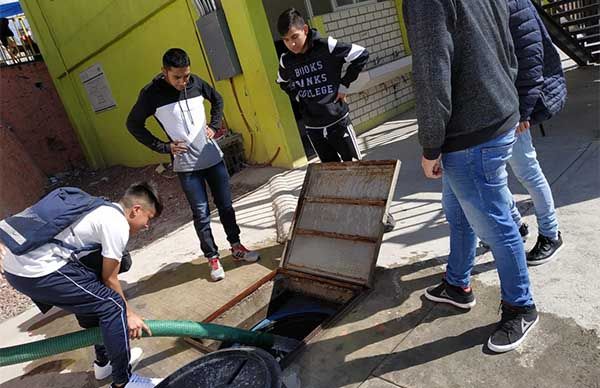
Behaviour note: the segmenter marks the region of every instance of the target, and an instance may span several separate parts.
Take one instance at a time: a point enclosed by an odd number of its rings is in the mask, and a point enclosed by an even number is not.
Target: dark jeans
[[[104,285],[93,272],[80,263],[74,261],[65,265],[58,270],[48,275],[37,278],[29,278],[17,276],[6,272],[5,275],[8,282],[17,290],[35,300],[49,305],[53,305],[75,314],[80,317],[96,317],[98,320],[107,354],[111,362],[113,383],[118,384],[128,383],[130,375],[129,360],[130,355],[128,331],[125,303],[118,293]]]
[[[214,240],[210,226],[210,211],[206,187],[207,183],[217,207],[220,219],[223,226],[229,242],[233,244],[240,242],[240,230],[237,224],[234,210],[232,204],[232,197],[229,176],[224,161],[212,167],[206,169],[189,172],[182,172],[178,173],[182,188],[187,198],[192,210],[195,229],[200,241],[201,248],[206,258],[218,256],[218,248]]]

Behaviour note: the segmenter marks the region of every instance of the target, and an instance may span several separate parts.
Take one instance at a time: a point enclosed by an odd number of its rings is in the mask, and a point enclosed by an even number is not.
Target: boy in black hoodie
[[[281,54],[277,82],[283,90],[299,103],[301,112],[310,141],[322,162],[331,162],[350,161],[354,158],[360,160],[361,156],[349,116],[349,110],[345,99],[350,84],[355,81],[368,60],[368,53],[365,48],[357,45],[339,42],[332,37],[322,38],[315,29],[310,29],[298,11],[292,8],[283,12],[278,19],[278,31],[289,52]],[[342,67],[345,63],[349,64],[344,76],[342,76]]]
[[[368,51],[362,46],[340,42],[333,37],[321,38],[317,30],[309,28],[301,14],[295,8],[290,8],[279,16],[277,27],[284,43],[289,51],[281,54],[277,82],[290,97],[299,103],[307,134],[321,162],[336,162],[358,160],[362,159],[350,118],[346,97],[350,84],[355,81],[369,59]],[[395,221],[388,213],[384,231],[389,232],[394,228]],[[342,77],[342,68],[347,62],[348,66]]]

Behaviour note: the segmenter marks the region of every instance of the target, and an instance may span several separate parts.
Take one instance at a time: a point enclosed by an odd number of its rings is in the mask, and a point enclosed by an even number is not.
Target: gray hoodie
[[[413,78],[415,86],[417,119],[419,124],[419,139],[423,149],[423,155],[428,159],[435,159],[442,153],[463,150],[488,141],[514,128],[519,119],[519,99],[514,85],[518,66],[509,29],[509,13],[506,0],[404,0],[403,6],[410,45],[413,52]]]

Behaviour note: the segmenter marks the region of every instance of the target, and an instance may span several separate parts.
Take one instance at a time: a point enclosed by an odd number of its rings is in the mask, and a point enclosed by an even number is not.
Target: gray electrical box
[[[228,25],[223,11],[219,9],[199,18],[196,23],[208,58],[209,63],[216,80],[223,80],[231,78],[242,73],[241,68]]]

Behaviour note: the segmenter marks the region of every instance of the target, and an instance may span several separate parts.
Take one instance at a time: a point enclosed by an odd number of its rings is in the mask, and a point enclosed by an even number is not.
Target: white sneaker
[[[104,366],[99,366],[95,361],[93,364],[94,369],[94,373],[96,380],[103,380],[111,376],[112,372],[112,367],[110,361]],[[136,347],[130,349],[130,363],[132,372],[136,368],[141,359],[143,355],[143,349]]]
[[[216,257],[208,259],[208,262],[210,270],[210,275],[213,281],[219,281],[224,279],[225,277],[225,273],[223,268],[218,257]]]
[[[123,388],[152,388],[159,384],[164,379],[160,378],[149,378],[141,376],[136,374],[132,374],[128,383]]]
[[[232,255],[234,259],[239,261],[254,262],[258,261],[260,259],[260,255],[258,252],[249,250],[240,243],[232,245],[231,249]]]

